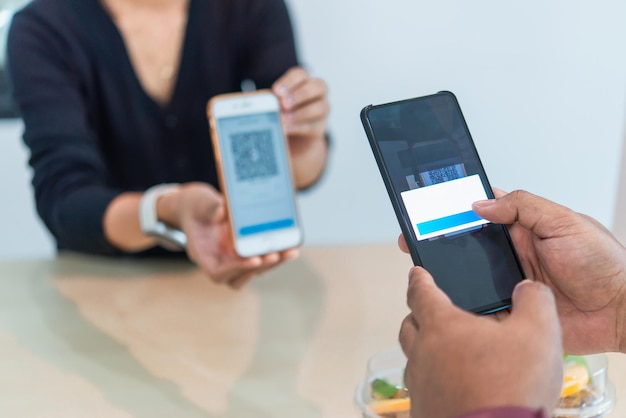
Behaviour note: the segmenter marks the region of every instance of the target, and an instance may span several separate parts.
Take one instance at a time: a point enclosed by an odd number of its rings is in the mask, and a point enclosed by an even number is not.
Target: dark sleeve
[[[14,96],[23,118],[25,129],[23,138],[30,151],[30,164],[33,169],[33,183],[37,210],[44,223],[56,239],[58,248],[102,254],[112,254],[118,252],[105,239],[103,231],[103,215],[110,201],[122,191],[107,188],[108,168],[101,152],[94,127],[90,126],[84,86],[79,70],[86,58],[78,53],[80,49],[59,30],[63,22],[55,23],[39,14],[27,10],[14,15],[8,38],[7,57]]]
[[[245,12],[241,23],[244,36],[240,37],[243,42],[240,46],[240,58],[242,73],[242,78],[248,78],[254,81],[258,89],[268,88],[290,68],[298,64],[292,27],[287,8],[283,0],[250,0],[242,2]]]
[[[533,410],[528,408],[516,407],[500,407],[496,408],[484,410],[462,415],[456,418],[547,418],[543,411],[544,410]]]

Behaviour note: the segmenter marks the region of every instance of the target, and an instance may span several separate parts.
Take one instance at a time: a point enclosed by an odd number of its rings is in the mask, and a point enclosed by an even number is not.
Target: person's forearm
[[[130,252],[135,252],[147,249],[156,245],[156,238],[145,235],[141,229],[139,217],[139,207],[142,193],[134,192],[126,192],[116,197],[109,205],[106,210],[103,222],[105,236],[110,243],[117,248],[123,251]]]
[[[291,141],[290,148],[292,159],[292,168],[296,188],[300,189],[304,189],[314,184],[322,174],[326,166],[328,155],[328,141],[325,135],[311,140],[310,138],[308,143],[298,142],[299,141],[308,141],[305,139],[295,139]]]

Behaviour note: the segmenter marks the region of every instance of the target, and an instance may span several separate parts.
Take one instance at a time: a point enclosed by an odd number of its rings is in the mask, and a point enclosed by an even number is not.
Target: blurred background
[[[626,202],[619,190],[626,190],[626,171],[621,175],[626,122],[626,27],[622,21],[626,13],[624,0],[599,0],[592,2],[578,0],[506,2],[495,0],[441,0],[436,2],[417,0],[286,0],[293,20],[301,61],[314,76],[322,78],[328,83],[331,112],[332,155],[326,175],[317,187],[300,195],[300,209],[304,221],[307,246],[395,242],[399,228],[359,119],[361,107],[449,90],[456,93],[492,185],[507,190],[523,188],[588,214],[618,232],[626,230],[626,223],[619,214],[626,210]],[[21,141],[22,123],[10,109],[3,73],[0,69],[0,189],[3,195],[0,211],[1,226],[0,259],[54,257],[53,242],[35,214],[26,151]],[[12,9],[25,1],[0,1],[0,41],[3,47]]]

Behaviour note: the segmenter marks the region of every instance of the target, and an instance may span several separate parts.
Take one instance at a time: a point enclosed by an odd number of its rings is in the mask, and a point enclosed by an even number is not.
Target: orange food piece
[[[374,413],[379,414],[384,414],[401,412],[405,412],[410,410],[410,398],[400,398],[398,399],[388,399],[371,402],[368,406]]]
[[[561,398],[570,396],[584,389],[589,384],[589,373],[587,367],[581,364],[574,364],[565,368],[563,384],[561,392]]]

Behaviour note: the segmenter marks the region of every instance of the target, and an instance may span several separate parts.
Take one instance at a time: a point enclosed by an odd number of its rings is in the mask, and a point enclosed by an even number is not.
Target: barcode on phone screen
[[[276,175],[278,171],[272,139],[272,130],[258,130],[232,134],[231,139],[232,152],[235,163],[235,172],[238,181],[246,181]]]
[[[420,173],[425,185],[432,185],[453,180],[465,177],[465,172],[463,164],[455,164],[456,165],[431,170]]]

